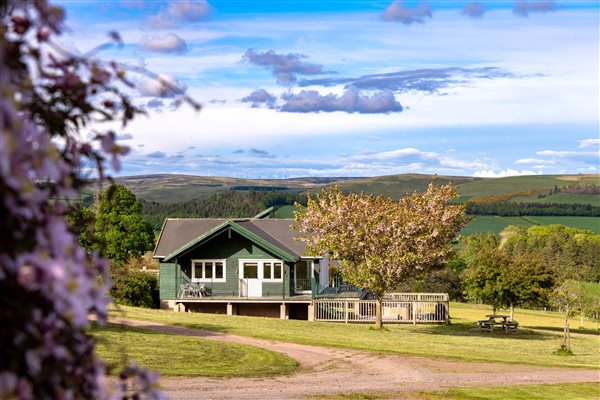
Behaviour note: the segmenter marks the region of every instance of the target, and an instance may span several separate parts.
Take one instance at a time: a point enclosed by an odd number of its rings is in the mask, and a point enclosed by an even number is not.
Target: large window
[[[283,263],[279,260],[240,260],[242,269],[241,278],[246,279],[260,279],[267,282],[281,282],[283,275]]]
[[[226,277],[225,272],[226,260],[192,260],[192,282],[226,282]]]

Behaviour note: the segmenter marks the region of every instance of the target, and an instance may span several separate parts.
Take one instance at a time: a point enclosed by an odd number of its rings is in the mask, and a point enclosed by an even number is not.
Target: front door
[[[261,275],[259,273],[259,263],[257,262],[243,261],[245,262],[240,262],[240,288],[240,292],[242,296],[253,297],[262,297],[262,280],[260,279]]]

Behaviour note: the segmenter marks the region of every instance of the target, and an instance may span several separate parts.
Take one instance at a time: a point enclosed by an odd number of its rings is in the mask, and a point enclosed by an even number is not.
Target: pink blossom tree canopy
[[[381,302],[385,293],[397,287],[408,278],[444,263],[452,250],[450,242],[466,222],[464,215],[464,205],[448,203],[457,196],[456,189],[450,185],[438,187],[431,183],[426,192],[408,195],[398,201],[380,196],[352,193],[345,195],[336,187],[325,189],[315,197],[309,196],[307,206],[303,211],[296,213],[298,228],[307,244],[307,251],[316,257],[328,252],[330,257],[340,261],[340,274],[350,283],[369,290],[377,299],[376,326],[381,329]]]

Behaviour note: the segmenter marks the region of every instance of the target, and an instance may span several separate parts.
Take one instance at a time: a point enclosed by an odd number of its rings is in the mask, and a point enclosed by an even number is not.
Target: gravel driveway
[[[192,329],[124,318],[111,318],[110,322],[117,323],[174,334],[255,346],[282,353],[298,361],[300,366],[296,373],[286,376],[259,378],[160,378],[161,386],[171,399],[177,400],[208,399],[248,399],[257,400],[280,399],[306,399],[306,395],[333,394],[340,392],[409,391],[433,390],[454,387],[483,386],[498,386],[528,384],[580,382],[600,382],[600,371],[523,365],[454,361],[412,356],[392,355],[352,350],[339,349],[255,339],[222,333]]]

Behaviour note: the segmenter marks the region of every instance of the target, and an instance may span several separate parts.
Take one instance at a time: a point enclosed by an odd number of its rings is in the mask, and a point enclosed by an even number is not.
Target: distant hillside
[[[399,199],[407,193],[424,190],[434,177],[430,175],[408,174],[373,177],[341,178],[337,177],[325,178],[310,177],[281,180],[270,180],[161,174],[116,178],[117,182],[125,185],[142,201],[144,217],[157,231],[166,217],[250,217],[270,206],[277,208],[276,217],[293,217],[294,206],[289,205],[304,198],[307,192],[317,192],[331,184],[339,184],[343,191],[364,192]],[[462,234],[491,231],[498,232],[510,224],[526,225],[559,223],[569,226],[600,232],[600,217],[571,217],[567,215],[590,215],[567,213],[572,204],[600,206],[600,195],[581,194],[568,188],[589,184],[600,185],[600,175],[539,175],[499,178],[483,178],[448,176],[436,176],[436,183],[441,184],[452,183],[457,186],[461,196],[458,200],[476,203],[477,217],[463,230]],[[554,204],[552,213],[536,211],[535,203]],[[500,211],[499,216],[487,216],[489,210]],[[535,210],[529,215],[521,210]],[[551,207],[536,207],[548,211]],[[519,212],[511,213],[516,207]]]
[[[186,175],[156,174],[158,175],[145,175],[116,178],[116,182],[122,184],[132,191],[138,198],[151,201],[170,203],[206,198],[217,192],[225,190],[293,190],[299,192],[304,192],[308,190],[332,183],[341,183],[361,178],[341,178],[337,177],[325,178],[311,177],[280,180],[269,180],[217,177],[210,177]]]
[[[363,192],[382,195],[396,199],[415,191],[423,191],[432,180],[433,175],[407,174],[372,177],[343,178],[339,177],[321,178],[311,177],[280,180],[269,180],[160,174],[117,178],[116,181],[125,185],[139,198],[151,201],[170,203],[206,198],[217,192],[225,190],[287,190],[299,193],[318,190],[322,187],[332,184],[339,184],[344,191]],[[547,193],[554,188],[574,185],[578,182],[582,184],[593,183],[600,185],[600,175],[595,175],[544,175],[497,178],[482,178],[451,176],[436,176],[437,182],[441,184],[451,182],[458,187],[462,201],[475,200],[490,196],[498,196],[500,201],[549,202],[587,204],[587,200],[592,204],[597,204],[599,196],[569,195],[549,196],[544,199],[537,199],[536,195]]]

